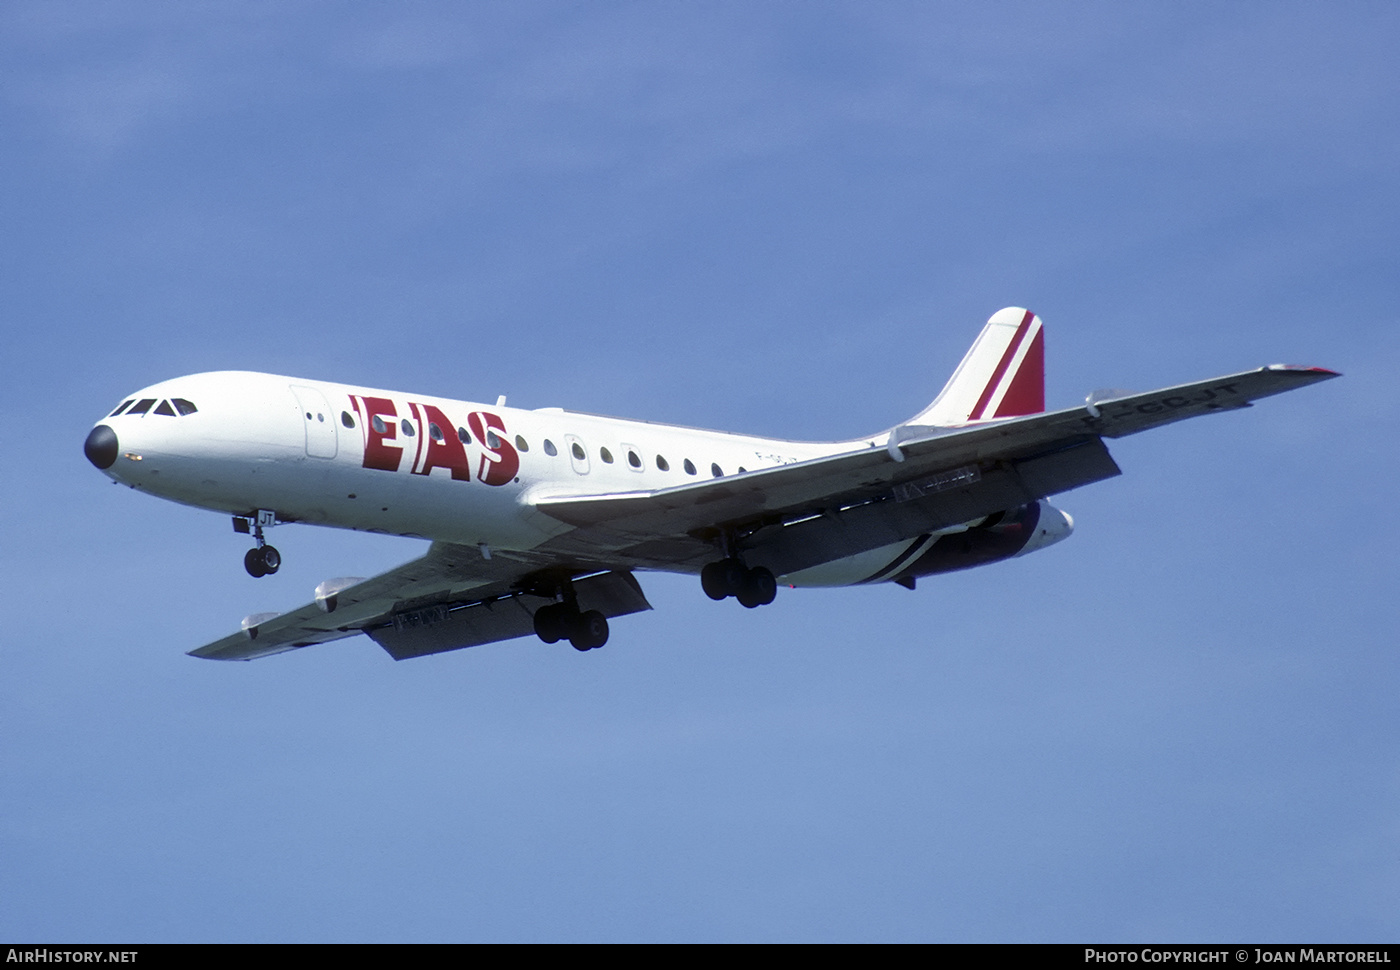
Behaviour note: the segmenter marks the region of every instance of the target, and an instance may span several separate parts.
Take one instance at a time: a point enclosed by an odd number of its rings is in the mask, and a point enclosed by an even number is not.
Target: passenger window
[[[712,463],[711,468],[712,475],[717,478],[723,476],[723,471],[717,463]]]
[[[690,459],[685,459],[683,465],[684,471],[689,475],[694,475],[698,473],[696,467]]]
[[[197,411],[196,406],[191,402],[185,399],[176,398],[170,400],[178,412],[180,416],[185,416]]]
[[[586,459],[586,454],[581,444],[576,442],[572,446],[571,450],[575,459],[582,461]]]
[[[557,448],[551,440],[545,439],[543,447],[546,454],[552,457],[557,456]]]
[[[406,417],[401,420],[401,428],[405,436],[410,437],[415,436],[415,432],[411,423]]]
[[[627,455],[628,459],[628,463],[632,468],[639,469],[642,467],[642,462],[639,456],[635,451],[629,450]]]
[[[518,450],[522,453],[529,452],[529,446],[526,440],[523,436],[517,435],[515,439],[515,444]]]
[[[429,430],[430,438],[436,442],[441,442],[445,439],[443,433],[436,423],[430,423]]]
[[[665,458],[658,454],[655,459],[656,467],[663,472],[669,471],[669,465]]]
[[[387,434],[387,425],[382,419],[380,415],[376,414],[371,417],[371,424],[374,431],[381,436]]]
[[[470,434],[466,429],[459,426],[457,429],[457,435],[460,442],[464,444],[470,444],[472,439]]]
[[[143,415],[149,411],[152,406],[156,403],[155,399],[142,399],[133,406],[128,413],[128,415],[134,415],[139,414]]]
[[[127,407],[133,403],[134,399],[128,399],[120,404],[108,417],[114,417],[122,413]]]
[[[342,423],[347,429],[351,429],[355,428],[355,421],[352,415],[347,411],[342,411],[341,418]]]
[[[610,451],[605,447],[600,447],[600,458],[605,463],[613,463],[613,457]]]
[[[487,446],[493,449],[499,449],[501,445],[501,441],[497,434],[494,431],[488,430],[486,437]]]

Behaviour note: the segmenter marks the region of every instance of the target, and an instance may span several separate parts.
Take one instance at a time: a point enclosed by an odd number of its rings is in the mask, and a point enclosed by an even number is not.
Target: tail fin
[[[1044,343],[1042,323],[1038,316],[1023,308],[1005,308],[992,316],[941,392],[928,408],[910,420],[909,424],[947,426],[988,419],[1032,414],[1044,411]]]

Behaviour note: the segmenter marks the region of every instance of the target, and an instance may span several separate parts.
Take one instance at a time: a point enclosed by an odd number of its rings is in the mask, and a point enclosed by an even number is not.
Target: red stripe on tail
[[[983,419],[985,409],[1026,335],[1034,318],[1034,314],[1027,310],[1013,338],[1010,342],[986,386],[969,416],[970,421]],[[1041,367],[1041,396],[1043,401],[1043,344],[1042,344]],[[998,417],[1003,413],[1001,408],[998,408]]]
[[[1044,331],[1042,327],[1036,334],[1020,366],[1013,377],[1011,384],[998,407],[994,417],[1008,417],[1042,413],[1045,408],[1044,347]]]

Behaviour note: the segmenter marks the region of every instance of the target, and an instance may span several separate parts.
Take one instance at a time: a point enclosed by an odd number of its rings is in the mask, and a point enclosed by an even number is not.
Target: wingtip
[[[1295,365],[1278,363],[1269,365],[1261,369],[1269,371],[1288,372],[1315,375],[1317,379],[1328,379],[1343,376],[1340,372],[1320,367],[1304,365]]]

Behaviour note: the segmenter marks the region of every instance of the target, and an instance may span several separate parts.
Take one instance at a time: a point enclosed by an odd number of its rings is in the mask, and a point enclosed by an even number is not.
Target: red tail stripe
[[[1009,375],[1006,381],[1006,389],[991,416],[997,418],[1032,414],[1041,412],[1045,410],[1044,361],[1044,328],[1035,331],[1014,372]]]
[[[993,393],[1004,375],[1029,329],[1034,316],[1033,312],[1027,310],[1012,340],[1008,346],[972,412],[968,415],[970,420],[977,420],[981,419]]]

